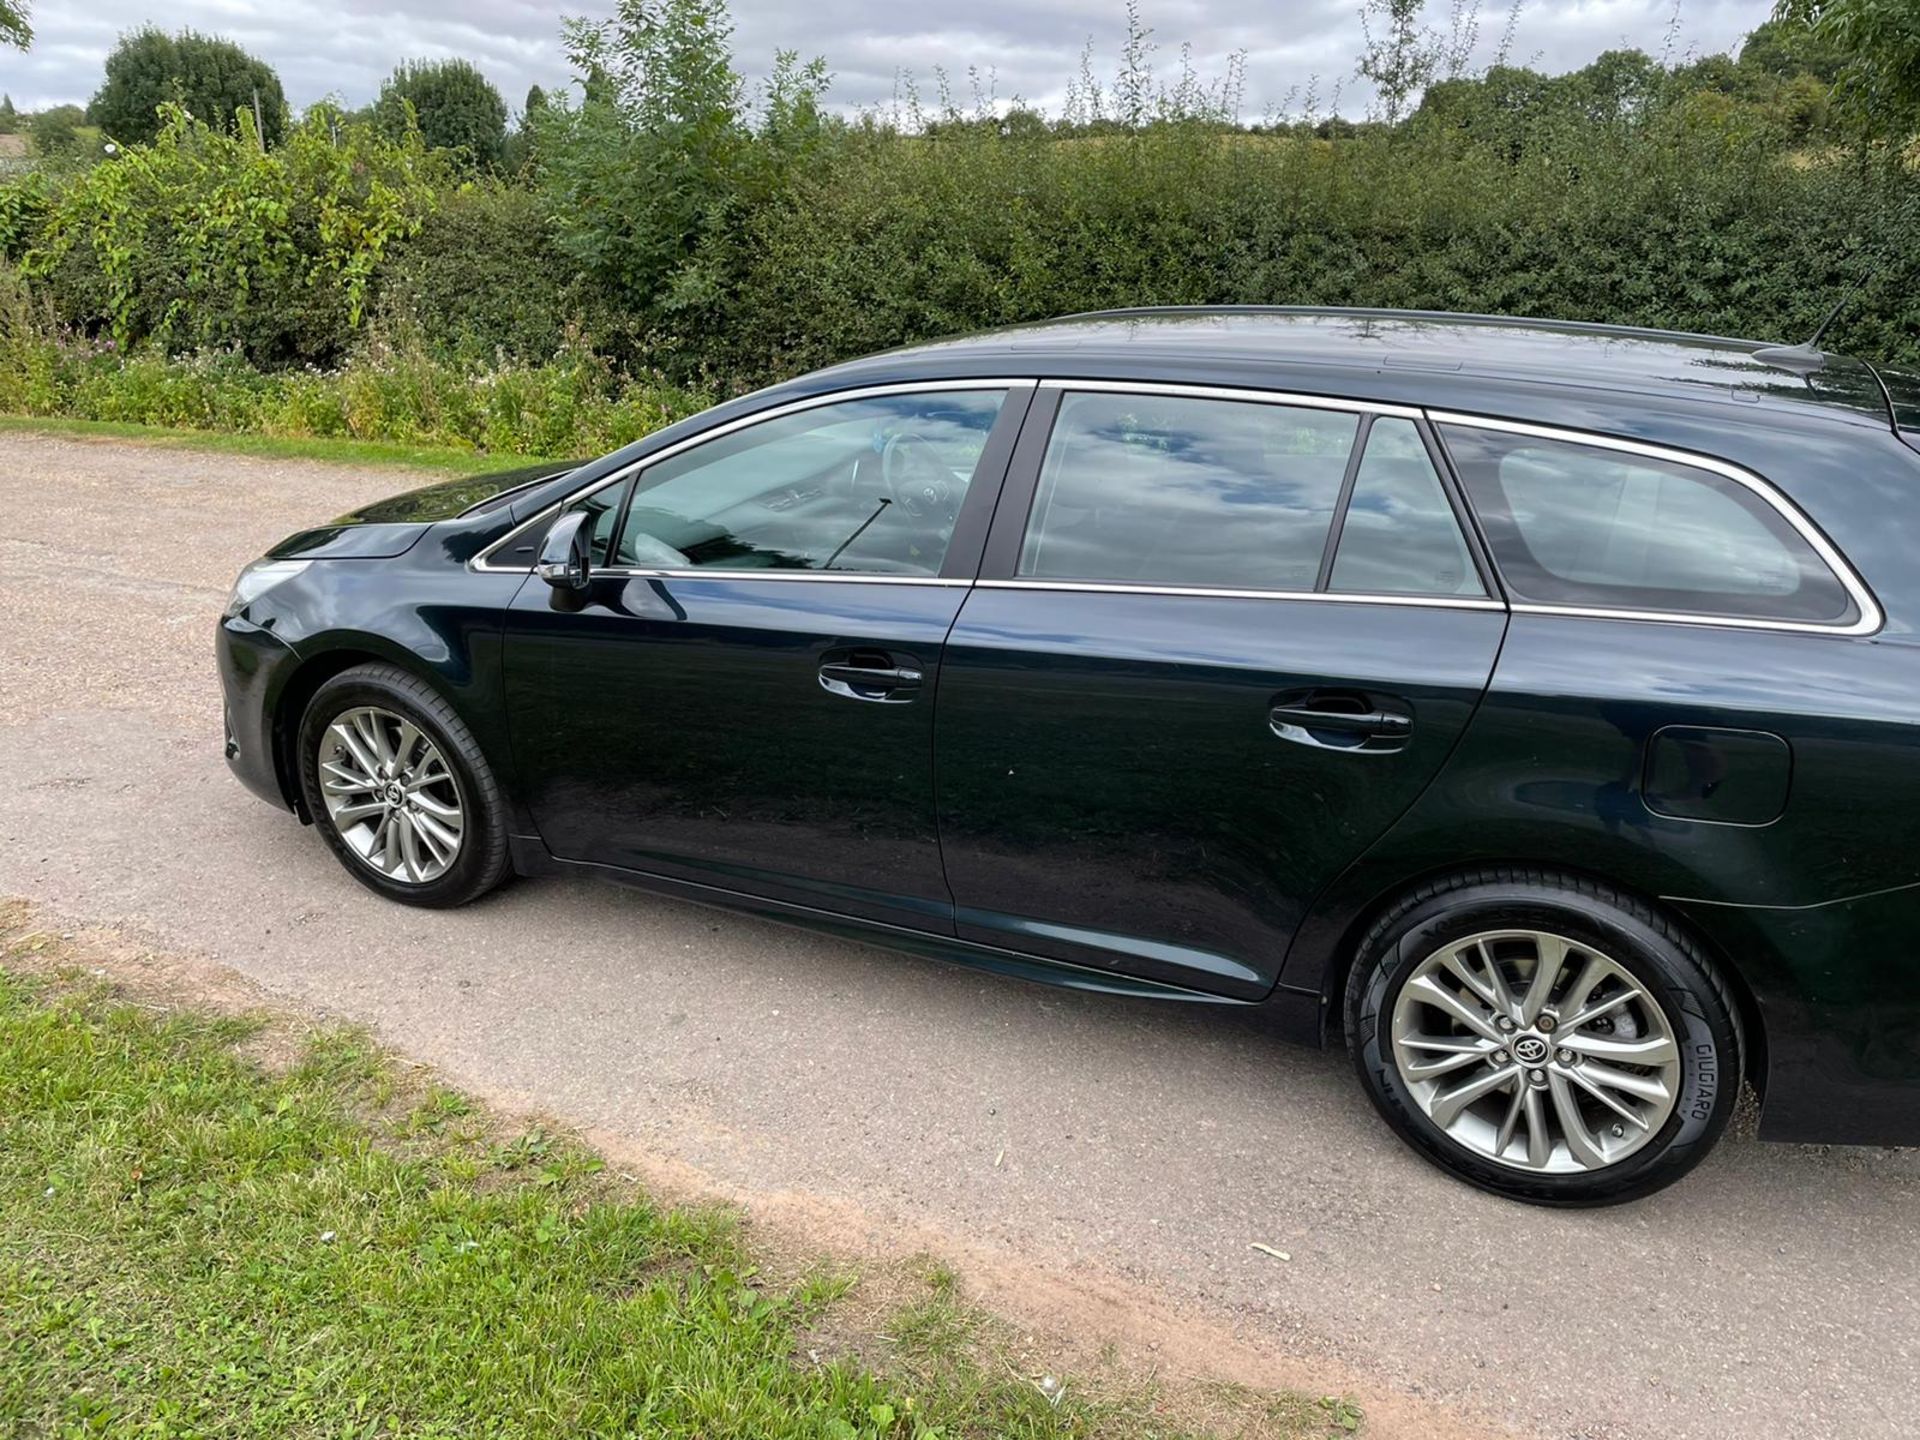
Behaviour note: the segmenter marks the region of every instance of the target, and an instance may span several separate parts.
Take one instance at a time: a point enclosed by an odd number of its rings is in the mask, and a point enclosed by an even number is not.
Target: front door
[[[632,477],[580,502],[605,508],[597,570],[582,599],[530,580],[513,603],[504,660],[515,763],[540,833],[552,854],[950,934],[953,920],[936,838],[931,769],[934,699],[944,639],[965,597],[1029,387],[963,385],[818,402],[726,430],[649,461]]]
[[[961,611],[947,646],[940,691],[937,772],[941,840],[962,938],[1247,998],[1270,990],[1294,931],[1314,896],[1404,812],[1442,765],[1484,692],[1508,617],[1487,586],[1417,415],[1316,400],[1051,386],[1035,401],[1001,501],[980,583]]]

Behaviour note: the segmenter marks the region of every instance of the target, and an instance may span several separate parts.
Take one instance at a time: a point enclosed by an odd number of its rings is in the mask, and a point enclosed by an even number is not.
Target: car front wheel
[[[392,665],[366,664],[346,670],[322,683],[307,707],[299,735],[299,765],[306,804],[315,824],[350,874],[374,891],[407,904],[441,909],[464,904],[500,884],[509,871],[504,812],[498,788],[486,759],[456,712],[425,682]]]
[[[1389,911],[1362,940],[1347,990],[1348,1031],[1362,1082],[1382,1115],[1414,1148],[1446,1170],[1486,1190],[1537,1204],[1599,1206],[1640,1197],[1675,1181],[1706,1155],[1736,1105],[1742,1071],[1742,1038],[1737,1008],[1711,962],[1679,929],[1639,902],[1586,880],[1518,871],[1481,873],[1418,892]]]

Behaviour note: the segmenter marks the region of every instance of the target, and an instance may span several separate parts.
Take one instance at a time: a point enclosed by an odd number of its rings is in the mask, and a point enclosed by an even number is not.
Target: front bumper
[[[226,757],[232,771],[249,790],[282,809],[298,810],[279,761],[279,739],[274,723],[275,701],[297,660],[294,650],[266,630],[241,617],[226,617],[218,624],[216,652],[224,697]]]

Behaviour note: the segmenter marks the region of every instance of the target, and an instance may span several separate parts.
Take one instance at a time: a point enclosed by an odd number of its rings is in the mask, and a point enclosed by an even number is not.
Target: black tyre
[[[467,903],[501,883],[510,872],[504,807],[492,771],[464,722],[431,686],[395,666],[374,663],[351,668],[323,682],[307,707],[298,736],[298,762],[305,801],[315,824],[350,874],[373,891],[407,904],[441,909]]]
[[[1453,1175],[1488,1191],[1536,1204],[1592,1207],[1639,1198],[1676,1181],[1702,1159],[1721,1134],[1738,1100],[1744,1043],[1737,1006],[1710,961],[1683,932],[1644,904],[1591,882],[1540,872],[1500,870],[1473,874],[1415,892],[1386,912],[1361,940],[1346,993],[1347,1032],[1361,1081],[1381,1114],[1416,1150]]]

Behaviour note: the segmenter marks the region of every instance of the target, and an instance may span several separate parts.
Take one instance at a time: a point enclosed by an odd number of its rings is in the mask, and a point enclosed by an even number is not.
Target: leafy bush
[[[0,269],[0,411],[31,416],[67,417],[291,437],[386,440],[505,453],[571,457],[604,453],[704,407],[713,398],[650,375],[622,378],[602,359],[573,348],[540,365],[460,366],[417,349],[370,343],[339,369],[258,370],[236,351],[207,351],[175,357],[149,350],[125,355],[110,341],[47,334],[45,317],[11,270]]]
[[[29,171],[14,183],[0,185],[0,262],[17,264],[38,240],[55,204],[55,188],[44,171]]]
[[[604,339],[616,333],[619,323],[591,289],[581,283],[553,243],[538,199],[526,189],[485,181],[446,193],[413,236],[396,243],[383,265],[373,324],[382,334],[408,336],[447,355],[488,360],[497,353],[513,360],[538,361],[554,356],[578,331]]]
[[[1920,123],[1920,12],[1910,0],[1779,0],[1775,10],[1781,20],[1804,27],[1803,44],[1824,49],[1839,58],[1836,93],[1844,114],[1861,132],[1896,141],[1912,138]]]
[[[416,133],[390,142],[365,123],[344,123],[336,112],[317,106],[278,149],[262,151],[246,114],[232,136],[168,104],[158,138],[72,180],[23,265],[28,274],[52,278],[64,318],[83,329],[106,328],[122,347],[151,342],[166,349],[236,346],[259,364],[330,361],[342,354],[365,311],[376,268],[392,244],[413,234],[434,205],[436,172]]]

